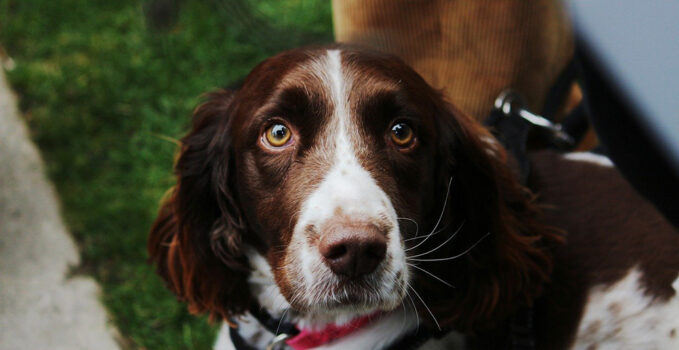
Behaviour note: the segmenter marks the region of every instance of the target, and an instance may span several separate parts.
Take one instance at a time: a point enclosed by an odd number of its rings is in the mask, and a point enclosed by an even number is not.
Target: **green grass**
[[[162,195],[174,183],[171,169],[176,145],[162,137],[179,138],[187,131],[190,113],[202,92],[232,83],[242,77],[258,62],[277,51],[309,42],[329,41],[331,37],[331,18],[329,1],[275,0],[250,1],[214,0],[184,2],[176,24],[151,26],[147,21],[144,3],[128,0],[0,0],[0,43],[17,64],[7,75],[20,97],[20,104],[35,140],[43,152],[50,176],[58,188],[66,221],[80,246],[84,264],[74,272],[92,274],[103,286],[103,300],[124,338],[124,347],[144,349],[205,349],[211,346],[217,328],[204,319],[189,315],[181,304],[167,291],[146,261],[146,237]]]

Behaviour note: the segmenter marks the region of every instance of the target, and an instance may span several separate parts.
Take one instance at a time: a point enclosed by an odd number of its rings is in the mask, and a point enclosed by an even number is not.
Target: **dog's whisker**
[[[448,200],[450,192],[450,190],[453,178],[451,177],[449,181],[446,194],[440,215],[433,229],[432,228],[432,232],[427,235],[426,238],[413,247],[409,248],[410,249],[414,249],[418,247],[424,243],[428,238],[432,236],[438,227],[444,215]]]
[[[401,330],[404,330],[407,324],[407,309],[405,305],[405,301],[402,301],[401,303],[401,307],[403,310],[403,317],[402,321]]]
[[[456,237],[456,236],[460,231],[464,225],[466,221],[463,221],[458,228],[451,236],[438,246],[424,253],[417,254],[410,257],[408,258],[415,258],[427,255],[436,251],[444,246],[454,238]]]
[[[411,222],[415,224],[416,228],[416,231],[414,237],[418,237],[419,231],[419,226],[417,222],[414,219],[405,217],[398,217],[395,219],[400,220],[406,220]],[[405,240],[403,241],[408,241],[406,240]]]
[[[417,239],[425,239],[429,236],[414,236],[416,237],[411,237],[407,239],[404,240],[404,243],[405,242]],[[446,231],[444,230],[448,227],[447,225],[432,233],[431,234],[432,237],[441,232]],[[412,248],[408,248],[409,251]]]
[[[406,294],[408,297],[412,305],[416,318],[416,332],[419,330],[420,320],[416,305],[410,294],[408,290],[412,288],[409,283],[406,286]]]
[[[468,253],[475,247],[485,238],[490,235],[490,232],[488,232],[478,240],[470,247],[463,252],[454,256],[442,258],[422,259],[412,258],[408,260],[410,261],[423,262],[430,262],[447,261],[456,259],[461,257]]]
[[[441,328],[436,318],[433,313],[416,290],[411,286],[411,288],[416,296],[422,303],[423,305],[429,313],[434,321],[440,332],[441,330]]]
[[[444,232],[448,227],[448,225],[445,225],[445,226],[438,230],[432,233],[431,236],[432,237],[436,235],[441,232]],[[420,238],[427,238],[427,236],[422,236],[418,237],[414,237],[411,239]],[[415,246],[416,247],[412,247],[405,250],[407,252],[417,247]]]
[[[408,265],[421,271],[432,277],[437,280],[449,287],[454,288],[455,288],[453,285],[447,282],[439,277],[428,271],[416,265],[408,263]]]
[[[279,330],[282,323],[286,315],[290,309],[286,309],[282,315],[280,319],[277,327],[276,330],[275,334],[277,335],[279,334]]]

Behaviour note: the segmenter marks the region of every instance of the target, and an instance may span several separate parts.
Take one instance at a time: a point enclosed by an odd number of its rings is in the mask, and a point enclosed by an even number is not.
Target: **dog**
[[[527,346],[540,349],[650,348],[679,349],[679,233],[624,181],[607,158],[589,153],[558,154],[547,151],[531,153],[531,171],[526,187],[518,182],[514,162],[486,128],[461,113],[398,58],[357,47],[337,45],[301,48],[281,53],[256,66],[238,89],[213,91],[194,112],[191,131],[183,138],[175,167],[177,183],[162,205],[147,242],[150,257],[171,290],[195,313],[206,313],[225,324],[215,346],[219,349],[280,347],[297,349],[512,348]],[[292,325],[298,335],[278,335],[281,325]]]

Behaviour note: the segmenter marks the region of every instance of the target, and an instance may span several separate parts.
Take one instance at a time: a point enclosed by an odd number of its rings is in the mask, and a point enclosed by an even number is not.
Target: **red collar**
[[[378,312],[365,316],[359,317],[341,326],[331,324],[319,331],[300,329],[300,333],[293,337],[286,340],[287,345],[296,350],[303,350],[312,349],[323,345],[358,331],[371,322],[376,319],[383,313]]]

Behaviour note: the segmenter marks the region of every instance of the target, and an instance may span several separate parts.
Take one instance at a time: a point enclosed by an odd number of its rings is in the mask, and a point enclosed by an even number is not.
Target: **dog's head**
[[[173,291],[189,303],[191,310],[228,318],[246,311],[254,297],[246,282],[254,265],[265,267],[276,282],[271,288],[285,299],[280,301],[300,314],[355,315],[391,310],[401,305],[411,289],[418,307],[428,306],[442,325],[469,325],[532,300],[549,274],[550,259],[539,243],[546,230],[535,221],[535,209],[527,192],[518,184],[506,166],[504,153],[485,129],[450,106],[421,77],[395,57],[342,46],[291,50],[264,61],[251,72],[238,91],[215,91],[195,110],[192,131],[184,138],[176,166],[177,184],[155,223],[149,241],[150,254]]]

